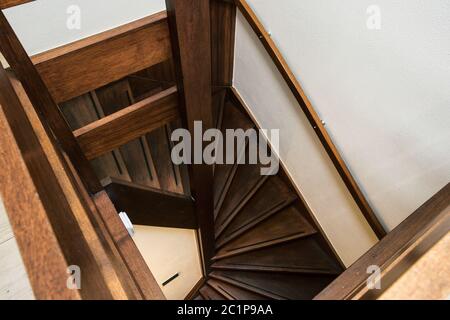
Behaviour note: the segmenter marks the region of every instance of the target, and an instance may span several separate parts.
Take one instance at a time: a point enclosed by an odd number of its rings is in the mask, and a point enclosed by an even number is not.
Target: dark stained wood
[[[232,285],[228,283],[215,279],[208,280],[208,285],[215,289],[217,291],[229,300],[267,300],[268,298],[264,296],[255,293]]]
[[[68,263],[53,231],[52,223],[49,219],[45,208],[40,198],[36,196],[37,190],[29,172],[21,151],[16,141],[5,116],[3,102],[0,102],[0,129],[2,133],[0,137],[0,167],[0,193],[17,241],[27,273],[35,298],[44,300],[49,299],[81,299],[80,292],[73,290],[68,290],[66,284]],[[38,233],[40,241],[35,241]],[[30,136],[30,132],[25,132],[26,136]],[[5,88],[1,87],[2,93]]]
[[[264,184],[231,222],[224,232],[217,240],[216,246],[219,248],[247,231],[259,223],[270,217],[294,202],[297,198],[296,194],[277,176],[272,176]]]
[[[180,105],[184,123],[190,132],[193,140],[195,140],[194,121],[202,121],[203,130],[207,130],[213,127],[212,106],[211,43],[210,20],[210,9],[209,0],[166,0],[171,39],[177,82],[180,94]],[[191,192],[195,199],[199,228],[199,239],[204,269],[207,274],[210,269],[210,261],[215,252],[214,239],[213,194],[212,190],[213,182],[213,166],[202,164],[194,164],[190,166]]]
[[[139,289],[144,300],[163,300],[166,299],[157,282],[144,259],[137,248],[135,243],[124,226],[117,213],[116,209],[105,191],[102,191],[94,196],[93,200],[109,232],[112,237],[121,256]]]
[[[238,146],[233,150],[236,160],[234,164],[218,164],[215,166],[214,177],[214,199],[215,217],[216,219],[225,198],[237,171],[239,161],[245,154],[245,146]],[[222,134],[225,134],[227,129],[241,129],[245,131],[254,128],[252,121],[247,116],[241,112],[230,102],[226,102],[223,108],[223,123],[221,127]],[[228,152],[225,148],[224,156]]]
[[[295,207],[291,206],[273,216],[259,224],[241,236],[232,241],[219,250],[214,260],[216,260],[263,248],[288,241],[308,236],[316,233],[315,229],[311,226]]]
[[[270,36],[251,8],[245,0],[236,0],[236,4],[262,43],[296,99],[314,130],[352,196],[358,206],[376,235],[380,239],[386,235],[384,228],[380,222],[346,164],[339,152],[314,108],[304,92],[303,89],[288,65],[283,56]]]
[[[263,176],[260,174],[261,164],[248,164],[248,159],[245,164],[238,165],[235,176],[228,190],[225,198],[216,219],[215,230],[216,237],[220,236],[220,235],[239,212],[267,180],[270,176]],[[248,153],[248,147],[247,149],[247,155]]]
[[[34,1],[36,0],[1,0],[0,3],[0,10],[6,9],[12,7],[20,5]]]
[[[114,113],[77,130],[74,133],[82,149],[88,159],[93,159],[129,142],[170,122],[179,118],[177,90],[175,86],[160,93]]]
[[[60,104],[60,108],[72,131],[79,129],[95,121],[104,116],[102,109],[96,105],[93,98],[94,92],[83,95]],[[111,176],[126,180],[130,180],[129,174],[121,156],[120,151],[114,149],[114,151],[103,155],[95,159],[91,160],[91,164],[99,179],[99,181]]]
[[[375,299],[380,295],[416,261],[446,234],[450,229],[450,182],[435,195],[418,209],[357,261],[315,298],[319,300],[368,299]],[[368,278],[372,275],[367,273],[367,268],[373,265],[380,266],[382,290],[369,290],[366,285]]]
[[[198,292],[200,288],[204,285],[206,281],[205,277],[202,277],[194,286],[191,290],[186,296],[184,300],[198,300],[197,298],[199,297]]]
[[[217,291],[208,285],[204,285],[199,291],[202,297],[206,300],[226,300],[226,298]]]
[[[53,97],[58,103],[76,97],[151,66],[157,64],[170,58],[170,43],[166,15],[165,11],[144,18],[119,27],[43,53],[36,55],[32,59]]]
[[[89,299],[112,299],[113,295],[109,290],[109,286],[102,273],[102,269],[97,260],[99,252],[90,246],[95,244],[95,240],[90,237],[91,242],[86,240],[86,231],[82,229],[79,223],[82,218],[78,212],[74,211],[69,199],[65,197],[64,186],[61,185],[56,172],[47,156],[46,152],[25,111],[4,69],[0,67],[0,102],[5,119],[3,123],[5,127],[14,138],[23,159],[23,166],[20,170],[26,170],[30,179],[24,184],[35,189],[36,193],[31,196],[30,200],[39,198],[33,202],[37,205],[36,209],[31,209],[31,212],[36,212],[40,215],[45,214],[44,227],[47,222],[51,230],[43,229],[50,233],[49,237],[40,234],[40,225],[28,225],[31,229],[23,231],[33,232],[34,242],[40,241],[40,236],[48,240],[52,239],[51,234],[57,240],[59,248],[55,253],[55,258],[59,259],[59,252],[64,258],[68,265],[78,265],[83,271],[81,275],[82,287],[79,293],[82,298]],[[58,297],[58,295],[75,297],[75,294],[70,295],[61,290],[61,284],[54,284],[54,278],[50,276],[48,286],[35,289],[38,295]],[[45,265],[39,265],[40,258],[34,262],[26,263],[28,269],[31,274],[30,279],[35,280],[40,284],[40,280],[35,278],[42,276],[36,267],[41,267],[45,270],[50,270]],[[36,253],[48,257],[50,261],[56,261],[48,252],[48,248],[42,249],[25,257],[24,261],[36,257]],[[17,240],[23,251],[26,252],[30,243],[22,242],[26,239],[21,238],[23,233],[19,231],[16,235]],[[22,192],[22,186],[12,182],[17,194]],[[6,208],[14,211],[16,205],[20,206],[23,204],[11,204]],[[13,217],[13,227],[20,227],[14,224],[20,221]],[[47,150],[55,148],[48,141]],[[53,161],[58,160],[58,155],[53,154]],[[52,293],[46,292],[58,288],[58,292]],[[56,275],[60,274],[63,270],[56,270]],[[5,145],[6,151],[9,145]],[[15,161],[21,161],[16,157]]]
[[[139,184],[155,187],[159,187],[159,183],[157,180],[152,161],[147,144],[143,137],[140,137],[120,146],[119,149],[132,181]],[[122,80],[96,90],[96,95],[98,99],[98,103],[102,108],[106,116],[112,116],[133,104],[133,97],[127,80]]]
[[[89,192],[94,193],[101,190],[101,185],[90,165],[77,142],[50,93],[17,37],[3,13],[4,12],[0,12],[0,50],[20,80],[35,109],[41,118],[41,121],[46,121],[62,147],[76,167]]]
[[[342,271],[340,267],[325,251],[324,252],[312,236],[308,238],[302,238],[265,248],[228,258],[222,259],[212,265],[213,269],[232,270],[264,271],[275,272],[299,273],[314,274],[328,274],[339,275]]]
[[[156,189],[111,178],[104,182],[105,189],[118,211],[126,212],[133,224],[173,228],[192,229],[197,229],[197,224],[194,204],[191,198],[186,196]]]
[[[235,27],[236,23],[236,7],[234,3],[229,3],[221,1],[211,1],[211,22],[212,64],[213,70],[212,68],[213,85],[215,88],[219,88],[232,85],[233,76],[234,56]]]
[[[335,278],[335,276],[323,275],[304,275],[298,274],[294,276],[290,274],[276,273],[240,271],[239,272],[227,271],[215,271],[210,274],[212,278],[226,282],[238,287],[257,293],[271,299],[282,300],[288,299],[297,300],[310,300],[328,284]]]
[[[106,283],[114,299],[160,299],[164,298],[161,292],[156,292],[155,288],[160,289],[157,284],[136,247],[127,247],[126,253],[121,254],[116,247],[122,248],[126,246],[128,241],[132,241],[111,203],[110,207],[106,206],[107,212],[101,207],[97,209],[83,185],[77,173],[67,158],[62,156],[56,146],[52,136],[48,136],[45,130],[45,123],[41,123],[22,86],[14,77],[10,79],[35,132],[62,189],[63,193],[52,190],[59,198],[66,199],[74,215],[98,265],[102,271]],[[137,270],[128,269],[127,265],[137,265]],[[147,269],[147,278],[140,276],[145,273],[144,265]],[[109,233],[112,227],[116,229],[116,233]],[[107,217],[110,220],[107,227],[105,222]],[[59,246],[67,246],[62,241]],[[117,237],[119,230],[122,235]],[[28,232],[20,227],[20,230]],[[68,240],[73,243],[74,239]],[[144,264],[139,265],[139,261]]]

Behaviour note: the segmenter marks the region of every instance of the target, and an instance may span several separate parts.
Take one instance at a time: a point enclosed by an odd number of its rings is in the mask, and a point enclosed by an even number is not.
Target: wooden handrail
[[[92,194],[96,193],[102,190],[101,184],[76,140],[56,103],[18,38],[2,11],[0,11],[0,50],[21,82],[28,96],[42,121],[45,121],[70,159],[74,164],[88,190]]]
[[[304,92],[301,86],[276,45],[254,12],[245,0],[234,0],[237,6],[252,28],[260,40],[292,92],[318,137],[356,203],[376,235],[381,239],[386,235],[386,232],[357,183],[339,152],[314,108]]]
[[[366,299],[376,299],[386,290],[416,261],[446,234],[450,231],[450,182],[435,195],[418,209],[357,261],[325,289],[314,299],[321,300]],[[367,273],[370,266],[376,266],[380,268],[381,274],[381,289],[370,290],[367,285],[367,280],[372,275]]]
[[[0,138],[0,165],[0,190],[36,299],[164,299],[161,290],[119,218],[113,205],[104,191],[98,193],[91,199],[69,161],[64,157],[52,135],[47,133],[46,124],[40,121],[20,82],[8,74],[4,69],[0,67],[0,127],[2,131]],[[67,268],[72,265],[80,266],[81,275],[81,290],[71,290],[67,287],[68,279]]]
[[[210,10],[210,0],[166,0],[173,55],[180,100],[179,104],[183,122],[185,126],[190,132],[194,141],[197,134],[194,129],[194,121],[201,121],[205,131],[213,127],[212,104],[212,84]],[[196,211],[199,228],[199,240],[205,274],[210,272],[211,260],[215,252],[213,189],[213,167],[206,164],[193,164],[189,166],[190,172],[191,191],[195,200]]]
[[[0,10],[1,10],[16,6],[31,2],[36,1],[34,0],[0,0]]]

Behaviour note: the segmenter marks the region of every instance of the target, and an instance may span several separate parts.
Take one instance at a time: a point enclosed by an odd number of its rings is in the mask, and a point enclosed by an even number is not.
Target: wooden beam
[[[385,230],[350,171],[315,110],[280,51],[254,12],[245,0],[236,0],[236,4],[260,40],[299,104],[337,170],[352,196],[364,216],[379,239],[383,238],[386,234]]]
[[[450,182],[435,195],[418,209],[357,261],[317,296],[315,299],[322,300],[365,299],[375,299],[385,291],[393,283],[426,252],[450,230]],[[367,286],[367,280],[372,274],[367,273],[368,266],[378,266],[381,270],[381,290],[370,290]]]
[[[133,224],[171,228],[194,229],[198,228],[195,212],[194,203],[191,197],[135,184],[114,178],[109,178],[103,182],[105,189],[118,211],[126,212]]]
[[[27,54],[3,13],[4,12],[0,12],[0,50],[7,60],[21,82],[29,98],[40,117],[42,122],[48,123],[49,127],[57,138],[60,144],[69,157],[78,171],[89,192],[94,193],[99,192],[102,188],[100,183],[94,172],[72,133],[62,114],[43,81]]]
[[[84,153],[88,159],[94,159],[127,143],[172,121],[179,119],[178,100],[178,96],[176,87],[172,87],[153,96],[141,101],[92,123],[75,131],[74,134]]]
[[[166,12],[161,12],[119,27],[34,56],[32,60],[49,89],[54,100],[58,103],[74,98],[129,75],[169,59],[171,55],[169,33]]]
[[[180,94],[180,105],[184,123],[189,130],[195,142],[194,121],[202,121],[203,131],[213,127],[212,104],[211,46],[210,19],[210,11],[209,0],[166,0],[173,53],[178,86]],[[215,247],[212,186],[213,182],[213,166],[202,164],[194,164],[189,167],[191,180],[191,191],[195,199],[197,218],[199,226],[200,244],[205,273],[209,273],[212,258],[215,252]]]
[[[36,1],[34,0],[0,0],[0,10],[1,10],[16,6],[31,2]]]

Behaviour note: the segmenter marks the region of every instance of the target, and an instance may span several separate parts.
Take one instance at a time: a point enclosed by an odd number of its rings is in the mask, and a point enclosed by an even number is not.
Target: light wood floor
[[[8,220],[1,198],[0,199],[0,300],[29,300],[34,298],[22,260],[20,255],[19,250]]]

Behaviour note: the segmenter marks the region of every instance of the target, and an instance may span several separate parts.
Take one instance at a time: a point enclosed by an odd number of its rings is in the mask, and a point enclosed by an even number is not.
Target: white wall
[[[165,10],[165,0],[38,0],[33,2],[5,10],[5,14],[19,38],[25,47],[29,55],[36,54],[116,27],[139,19],[152,14]],[[81,11],[81,30],[71,30],[67,28],[66,23],[69,15],[66,10],[72,5],[76,5],[80,7]]]
[[[384,225],[391,230],[450,180],[450,18],[450,2],[446,0],[373,0],[284,0],[280,1],[262,0],[248,0],[282,52],[319,114],[326,123],[328,130]],[[265,69],[270,68],[255,39],[249,39],[247,27],[238,22],[236,69],[235,84],[261,122],[265,125],[263,112],[271,113],[271,117],[293,117],[296,112],[290,109],[298,108],[279,77]],[[366,23],[369,16],[366,12],[368,5],[377,4],[381,10],[381,30],[368,30]],[[304,170],[293,158],[290,170]],[[288,162],[294,151],[288,150],[282,157]],[[301,118],[290,121],[299,126],[306,125]],[[311,196],[321,198],[323,194],[314,194],[306,198],[313,203]],[[299,185],[306,189],[305,181],[299,180]],[[348,237],[358,241],[358,237],[350,233]],[[305,148],[301,140],[297,148]],[[267,81],[276,88],[269,88]]]
[[[260,127],[266,129],[280,129],[280,158],[296,186],[304,198],[324,232],[344,263],[348,266],[375,244],[378,240],[357,207],[326,153],[301,109],[258,39],[241,14],[238,14],[236,30],[235,63],[234,85],[245,102],[250,109],[249,111]]]

